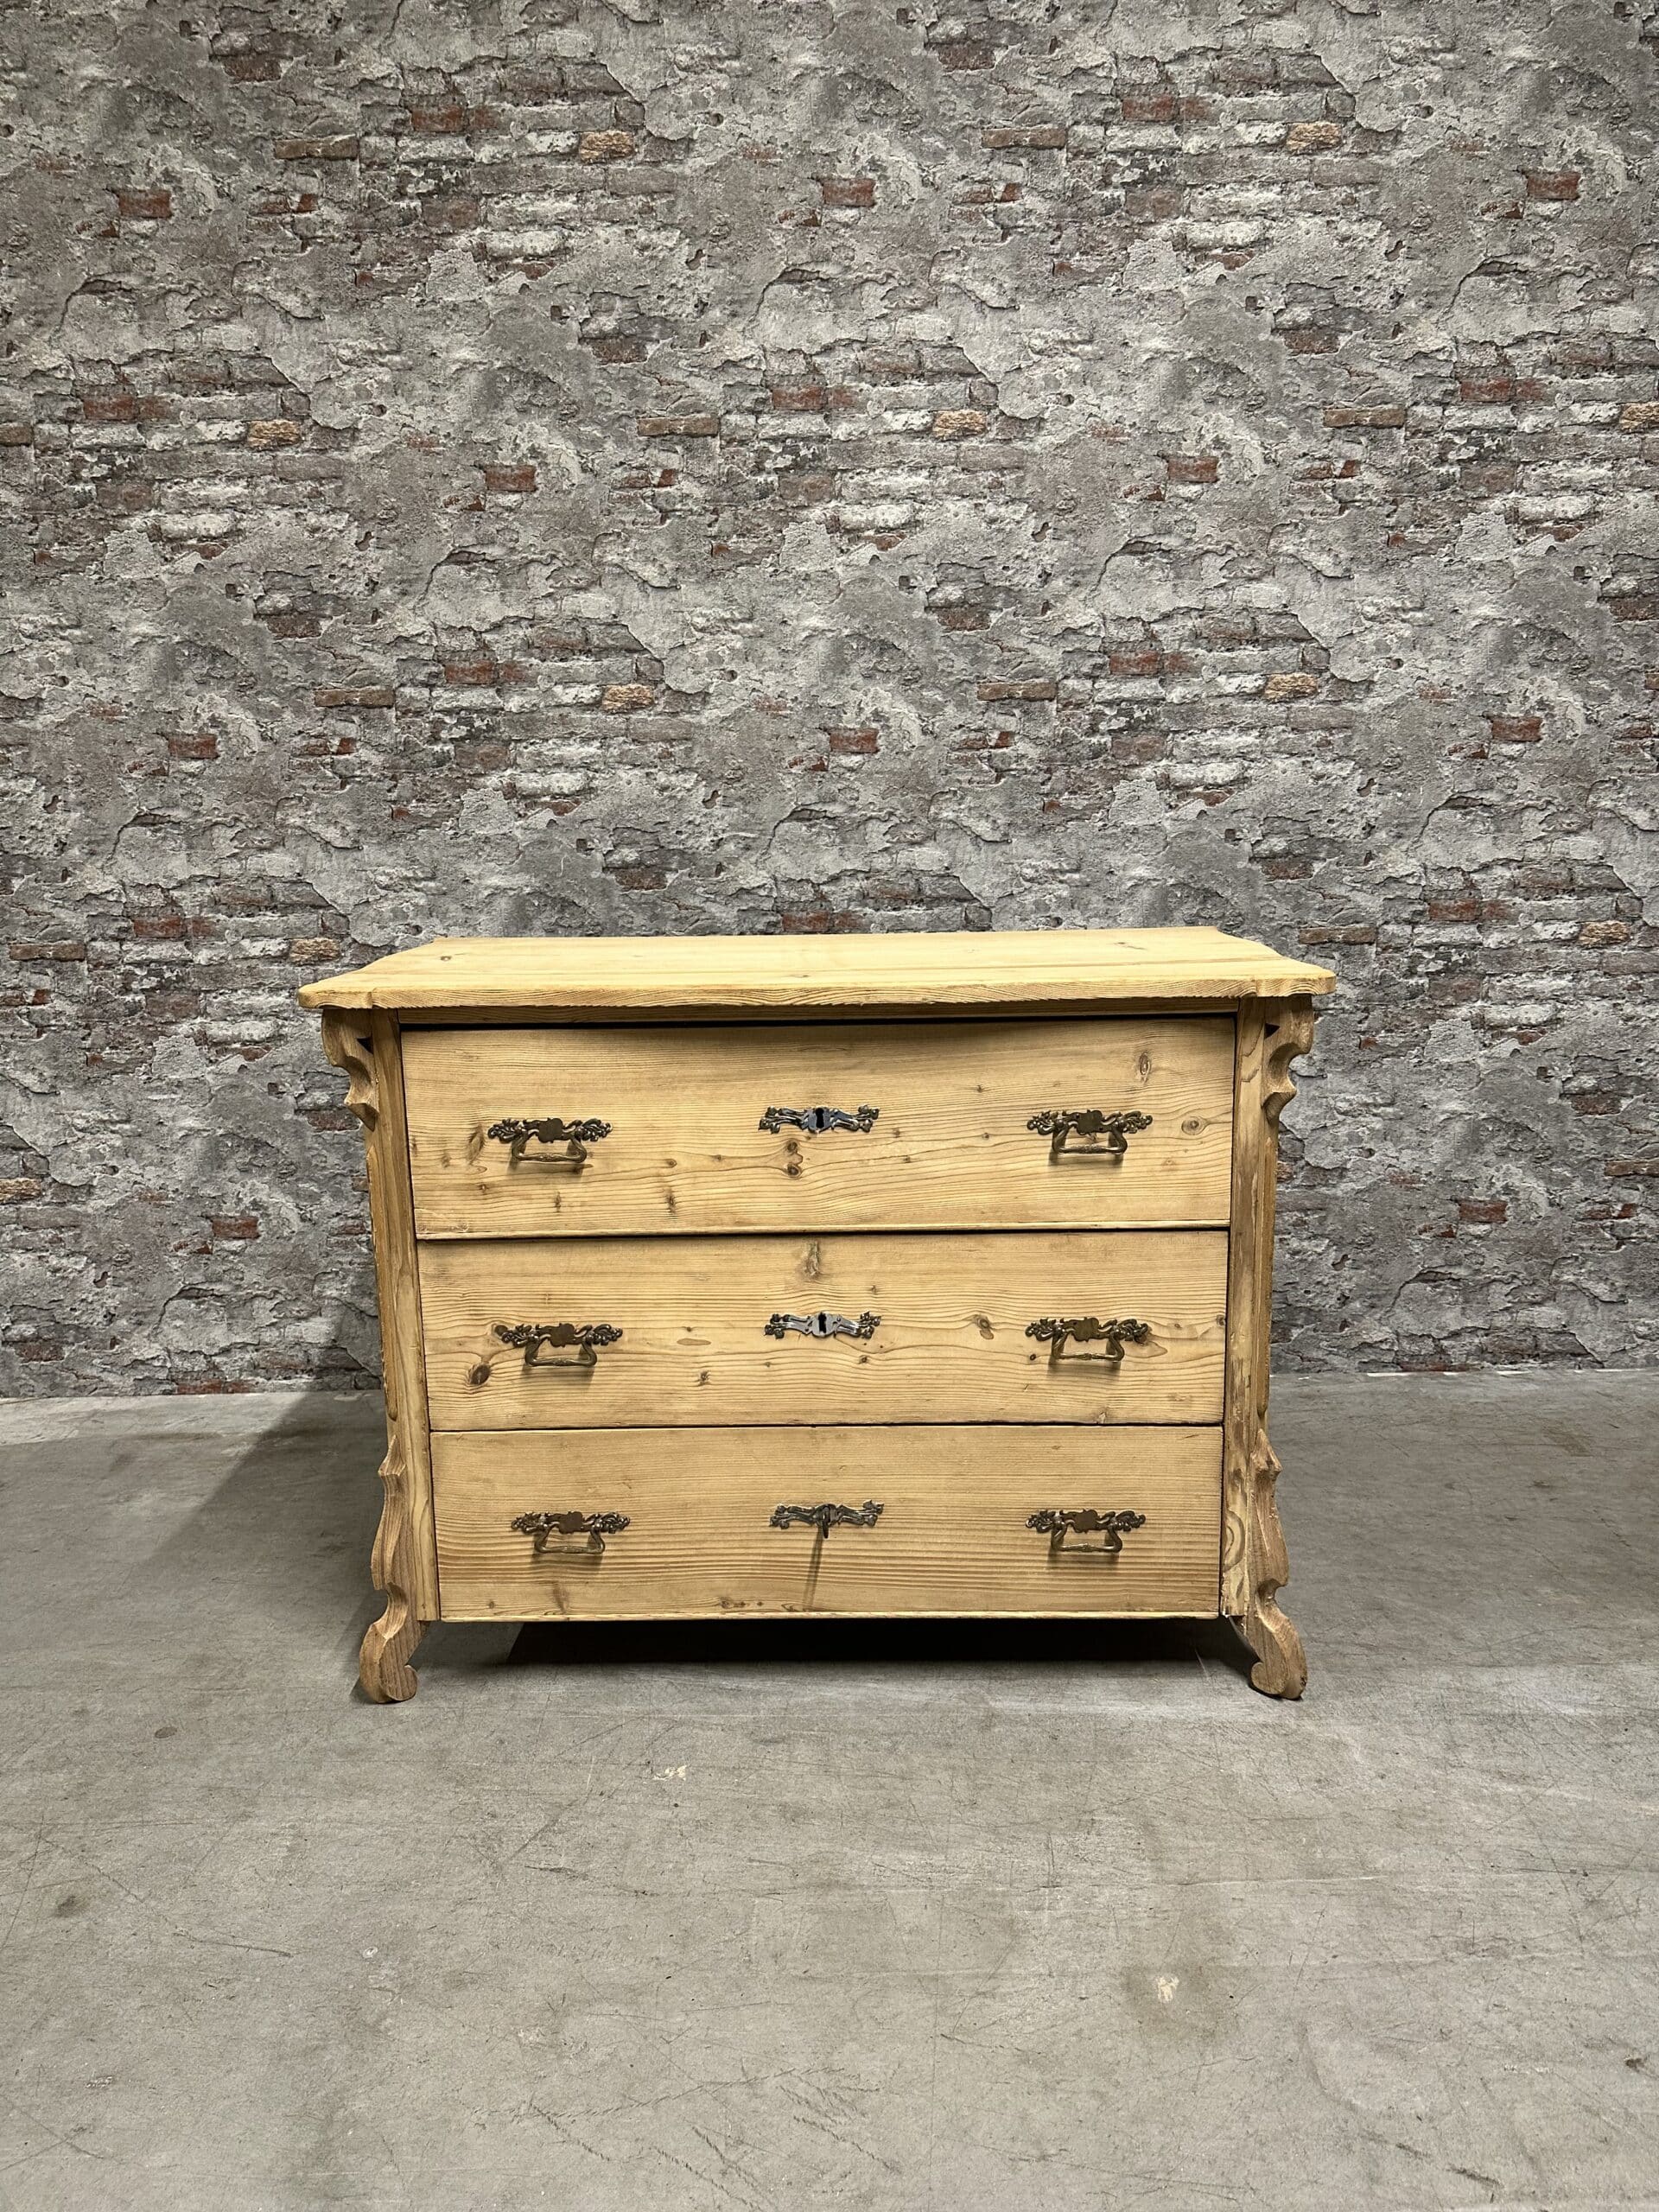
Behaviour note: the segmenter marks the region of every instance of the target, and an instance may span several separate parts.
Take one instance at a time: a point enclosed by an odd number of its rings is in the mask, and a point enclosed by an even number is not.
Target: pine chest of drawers
[[[1265,1423],[1277,1122],[1330,973],[1208,929],[838,938],[443,940],[302,989],[365,1132],[390,1434],[372,1573],[387,1602],[362,1644],[362,1687],[378,1702],[413,1694],[412,1652],[429,1621],[854,1614],[1230,1616],[1254,1653],[1256,1687],[1294,1697],[1306,1681],[1300,1641],[1275,1600],[1287,1573]]]

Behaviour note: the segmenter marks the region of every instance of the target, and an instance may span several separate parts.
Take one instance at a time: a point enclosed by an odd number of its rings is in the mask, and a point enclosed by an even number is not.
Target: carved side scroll
[[[385,1610],[362,1638],[359,1677],[365,1695],[376,1704],[400,1701],[415,1695],[418,1681],[410,1661],[428,1620],[437,1611],[428,1545],[423,1545],[423,1499],[430,1499],[426,1462],[426,1409],[414,1286],[414,1237],[399,1060],[394,1032],[385,1016],[327,1008],[321,1017],[326,1056],[349,1077],[346,1106],[363,1126],[380,1321],[388,1445],[380,1469],[384,1498],[372,1560],[372,1583],[386,1596]]]
[[[367,1017],[330,1009],[321,1013],[321,1034],[325,1053],[331,1063],[346,1073],[349,1079],[345,1105],[371,1133],[378,1120],[378,1090],[371,1037],[367,1034]]]
[[[415,1695],[418,1680],[410,1661],[424,1630],[413,1605],[410,1562],[411,1541],[408,1471],[400,1443],[394,1435],[379,1471],[384,1487],[382,1511],[372,1557],[372,1576],[374,1586],[387,1597],[384,1613],[368,1626],[359,1652],[359,1681],[365,1697],[378,1704],[401,1701]]]
[[[1296,1094],[1290,1064],[1312,1046],[1315,1017],[1312,1000],[1300,999],[1240,1011],[1235,1099],[1235,1136],[1223,1514],[1222,1611],[1233,1617],[1256,1658],[1250,1681],[1267,1694],[1299,1697],[1306,1683],[1306,1664],[1299,1635],[1275,1600],[1288,1577],[1288,1561],[1274,1494],[1281,1465],[1268,1439],[1267,1419],[1270,1374],[1271,1279],[1279,1122],[1285,1107]]]

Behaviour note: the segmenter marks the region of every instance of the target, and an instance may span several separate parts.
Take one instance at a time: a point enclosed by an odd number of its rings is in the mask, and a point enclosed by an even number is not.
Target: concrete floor
[[[1659,1374],[1537,1378],[1285,1382],[1274,1402],[1297,1618],[1314,1669],[1306,1703],[1279,1707],[1249,1690],[1222,1627],[1040,1630],[728,1624],[715,1631],[437,1629],[414,1704],[375,1710],[351,1692],[377,1496],[377,1404],[320,1397],[0,1407],[0,2206],[10,2208],[575,2208],[576,2212],[852,2207],[904,2212],[1292,2212],[1495,2206],[1560,2212],[1659,2204],[1659,1671],[1655,1652]]]

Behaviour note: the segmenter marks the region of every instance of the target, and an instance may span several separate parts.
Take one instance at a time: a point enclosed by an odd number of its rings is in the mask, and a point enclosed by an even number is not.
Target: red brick
[[[795,412],[825,412],[830,401],[828,389],[820,384],[791,388],[770,387],[771,404],[775,410]]]
[[[210,1228],[215,1240],[246,1242],[257,1240],[260,1233],[258,1219],[254,1217],[210,1217]]]
[[[874,728],[841,728],[826,729],[830,753],[837,754],[867,756],[876,754],[880,749],[878,734]]]
[[[167,741],[168,751],[172,758],[183,760],[213,760],[219,758],[219,741],[217,734],[212,731],[186,731],[169,734]]]
[[[486,493],[522,494],[533,493],[537,488],[537,469],[534,464],[483,464],[482,472]]]
[[[1492,1225],[1503,1224],[1507,1220],[1507,1201],[1459,1198],[1456,1201],[1459,1221],[1468,1224]]]
[[[1559,171],[1525,171],[1523,175],[1527,198],[1536,200],[1555,202],[1570,202],[1578,200],[1581,173],[1570,170]]]
[[[1217,481],[1220,458],[1213,454],[1190,455],[1178,454],[1164,454],[1163,459],[1167,480],[1173,484],[1197,485]]]
[[[170,219],[173,213],[170,190],[164,188],[116,188],[115,194],[118,216],[122,219],[159,222]]]
[[[1499,743],[1533,743],[1538,741],[1541,734],[1541,718],[1536,715],[1486,715],[1485,719],[1491,731],[1492,741]]]
[[[865,208],[874,206],[875,196],[875,180],[869,176],[826,177],[818,179],[822,205],[827,208]]]

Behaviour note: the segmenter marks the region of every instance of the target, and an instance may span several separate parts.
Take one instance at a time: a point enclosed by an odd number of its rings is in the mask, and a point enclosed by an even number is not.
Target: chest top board
[[[386,1603],[362,1643],[361,1684],[380,1703],[415,1693],[414,1650],[430,1621],[869,1616],[1225,1617],[1238,1629],[1260,1690],[1300,1695],[1306,1660],[1276,1595],[1288,1576],[1266,1425],[1277,1127],[1331,972],[1209,928],[791,938],[441,939],[302,988],[365,1137],[389,1431],[372,1576]]]

